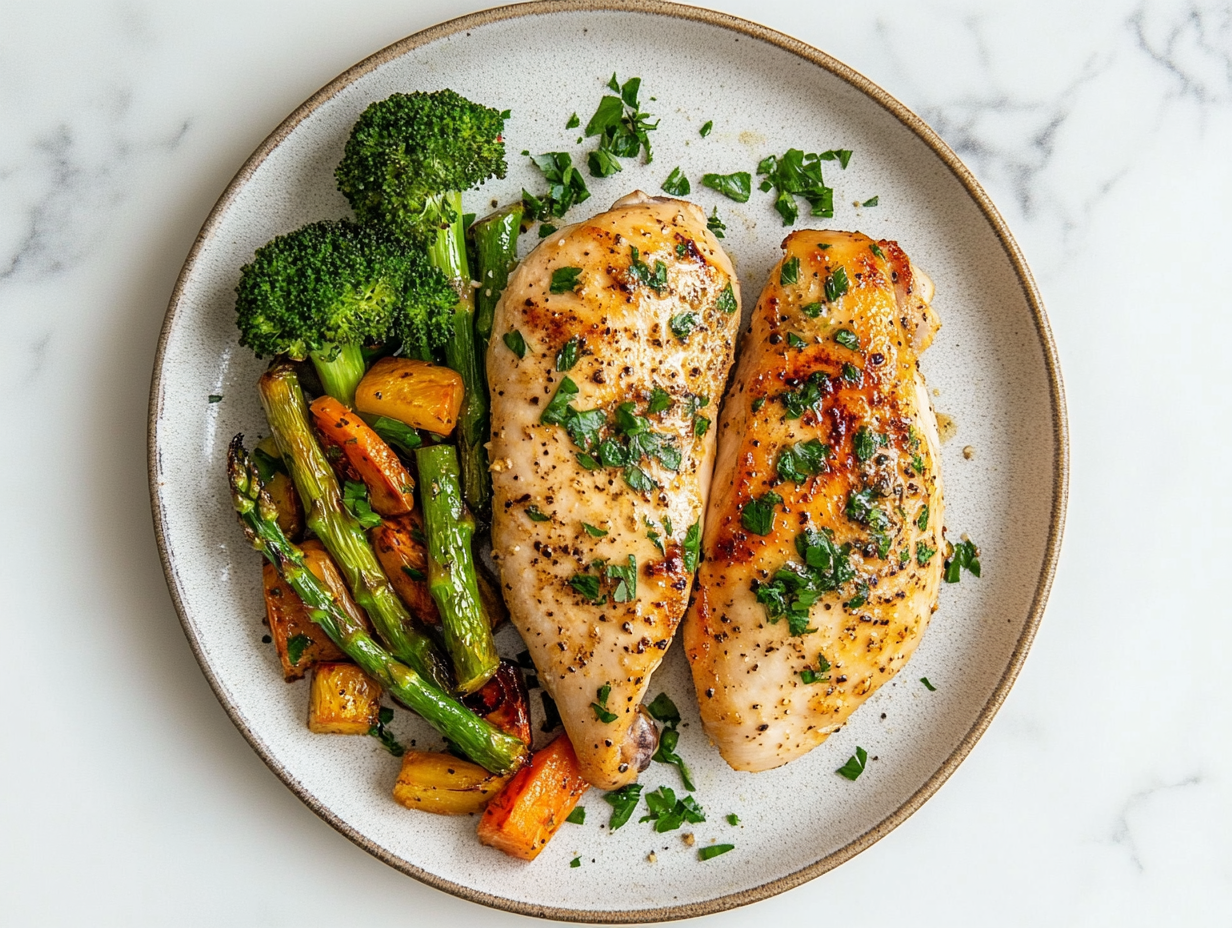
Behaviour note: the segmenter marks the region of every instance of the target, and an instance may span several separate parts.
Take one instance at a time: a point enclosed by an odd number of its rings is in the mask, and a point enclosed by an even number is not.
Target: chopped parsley
[[[542,198],[536,197],[523,189],[523,201],[526,218],[531,221],[563,217],[570,208],[587,200],[590,196],[581,172],[572,165],[571,156],[565,152],[551,152],[536,156],[530,156],[533,163],[539,168],[548,184],[548,191]]]
[[[580,119],[577,113],[575,111],[568,120],[565,126],[566,129],[572,129],[580,126]]]
[[[926,503],[921,509],[916,521],[918,528],[922,531],[927,530],[929,519],[929,507]]]
[[[647,264],[641,260],[639,251],[637,247],[631,246],[631,261],[627,276],[633,281],[649,287],[660,294],[667,288],[667,268],[665,263],[660,260],[656,262],[653,274]]]
[[[765,177],[758,188],[763,191],[776,190],[775,208],[779,213],[785,226],[794,224],[798,214],[798,207],[794,197],[802,197],[809,205],[812,216],[832,218],[834,214],[833,201],[833,189],[824,184],[820,162],[827,159],[815,153],[806,153],[799,149],[789,149],[782,157],[771,155],[762,160],[757,167],[757,175]]]
[[[803,563],[789,563],[775,572],[772,580],[767,582],[757,581],[754,587],[756,599],[766,607],[768,619],[773,624],[786,615],[791,635],[801,635],[814,631],[808,624],[810,610],[824,592],[836,591],[856,576],[849,559],[850,545],[835,546],[830,531],[807,529],[797,535],[795,544]]]
[[[731,813],[726,816],[727,823],[734,827],[740,825],[740,820],[737,814]]]
[[[951,556],[947,561],[945,567],[945,581],[951,583],[960,582],[961,571],[965,569],[979,579],[981,575],[981,568],[979,558],[979,550],[973,541],[960,541],[955,547]]]
[[[541,413],[540,420],[541,424],[551,424],[564,425],[572,399],[577,396],[579,391],[575,382],[570,377],[564,376],[551,400]]]
[[[704,861],[708,860],[726,853],[734,849],[736,845],[729,843],[721,843],[712,845],[699,849],[698,854],[699,860]],[[733,816],[729,816],[729,819]]]
[[[362,528],[367,529],[373,528],[381,524],[381,517],[371,509],[367,488],[363,483],[352,481],[344,481],[343,503]]]
[[[576,364],[580,354],[581,338],[574,336],[567,340],[558,352],[555,359],[555,369],[559,372],[570,371]]]
[[[677,829],[686,821],[692,824],[698,824],[705,821],[704,812],[693,796],[687,796],[679,800],[671,788],[664,786],[645,795],[648,813],[640,818],[638,822],[654,822],[654,832],[661,833]]]
[[[538,229],[538,237],[542,239],[552,234],[558,230],[556,225],[546,222],[542,222]]]
[[[297,666],[302,657],[304,652],[312,642],[312,638],[302,633],[298,633],[287,640],[286,645],[287,656],[289,663],[293,666]]]
[[[844,380],[859,385],[862,383],[862,373],[860,369],[849,363],[845,363],[842,368],[842,376]]]
[[[651,115],[640,110],[639,97],[641,78],[633,77],[621,84],[614,73],[607,86],[619,96],[604,95],[584,131],[586,137],[599,136],[599,149],[591,154],[589,161],[593,176],[606,176],[621,168],[615,159],[637,157],[640,151],[645,150],[645,162],[649,163],[654,159],[648,133],[658,128],[658,122],[650,123]],[[598,162],[607,173],[596,173],[595,168]]]
[[[819,682],[828,682],[830,678],[829,673],[831,669],[831,665],[824,656],[819,654],[817,668],[807,668],[799,673],[804,684],[813,684]]]
[[[379,709],[377,722],[369,728],[368,734],[377,738],[389,753],[397,758],[404,755],[405,749],[385,726],[392,722],[394,715],[393,709],[383,706]]]
[[[819,414],[823,397],[830,389],[829,378],[823,372],[815,371],[806,380],[797,390],[782,393],[779,397],[786,409],[785,418],[789,420],[800,419],[807,410]]]
[[[848,329],[843,328],[836,331],[833,336],[835,341],[842,346],[849,349],[859,351],[859,340],[855,333]]]
[[[931,692],[935,692],[937,688],[934,684],[931,683],[927,677],[921,677],[920,682],[925,686],[927,690]]]
[[[711,215],[707,220],[707,228],[714,234],[716,238],[721,239],[725,237],[726,225],[722,221],[717,212],[717,206],[714,207]]]
[[[550,283],[550,293],[557,294],[572,292],[579,286],[579,277],[582,271],[581,267],[559,267],[552,272]]]
[[[840,149],[836,150],[831,150],[824,152],[819,156],[821,160],[829,161],[838,160],[841,168],[845,170],[852,156],[853,152],[849,150]]]
[[[700,321],[695,313],[689,312],[672,315],[669,325],[674,336],[680,340],[685,341]]]
[[[656,414],[667,410],[673,405],[674,401],[668,393],[659,387],[653,387],[647,409],[647,414]]]
[[[782,497],[778,494],[771,491],[766,493],[759,499],[751,499],[743,505],[741,516],[741,523],[745,530],[755,534],[764,536],[773,532],[775,513],[775,507],[782,503]]]
[[[580,573],[572,576],[568,582],[575,591],[594,604],[601,604],[606,602],[606,597],[601,591],[601,578],[592,574],[584,574]]]
[[[597,701],[591,703],[591,707],[595,714],[596,719],[606,724],[616,721],[617,715],[611,712],[607,708],[607,703],[611,692],[611,688],[610,684],[605,684],[597,689]]]
[[[576,806],[565,819],[566,822],[577,825],[582,825],[585,823],[586,811],[585,807],[581,806]]]
[[[925,467],[925,463],[923,458],[920,454],[916,453],[911,458],[912,465],[916,472],[923,474]]]
[[[848,292],[849,286],[849,280],[844,267],[839,266],[825,278],[824,286],[827,302],[834,302]]]
[[[603,798],[614,808],[607,827],[613,832],[627,823],[638,804],[643,787],[641,783],[631,783],[618,790],[607,792]]]
[[[753,400],[751,404],[751,411],[755,413],[759,411],[765,405],[766,399],[764,395]]]
[[[570,868],[577,868],[581,867],[581,860],[580,856],[573,858],[570,862]]]
[[[421,582],[427,579],[427,574],[422,570],[405,564],[400,566],[402,571],[411,579],[417,582]]]
[[[662,185],[662,189],[666,192],[674,196],[687,196],[691,191],[691,186],[687,177],[678,165],[669,175]]]
[[[639,492],[648,493],[657,487],[656,483],[645,470],[638,466],[632,465],[625,468],[623,472],[623,478],[631,488]]]
[[[924,541],[918,541],[916,547],[915,552],[918,565],[922,567],[927,565],[932,558],[937,553],[936,549],[929,546]]]
[[[677,766],[685,788],[693,792],[696,788],[686,762],[675,751],[679,739],[678,726],[681,720],[680,713],[671,699],[664,693],[660,693],[646,708],[653,718],[663,723],[664,727],[660,734],[659,747],[651,759],[661,763]]]
[[[636,598],[637,588],[637,566],[635,557],[630,554],[626,565],[608,564],[606,568],[606,576],[608,580],[616,580],[617,584],[612,597],[615,603],[629,602]]]
[[[215,404],[219,403],[223,399],[223,395],[217,394],[210,394],[207,398],[209,404]]]
[[[589,471],[593,471],[597,470],[602,466],[599,461],[589,454],[582,452],[578,452],[575,456],[580,466]]]
[[[716,303],[716,308],[729,315],[735,313],[738,307],[733,288],[730,281],[720,293]]]
[[[853,521],[867,525],[874,531],[881,531],[889,526],[889,517],[884,511],[875,505],[874,501],[878,495],[874,489],[868,488],[849,494],[845,509],[846,516]]]
[[[537,506],[532,504],[526,507],[525,511],[527,516],[534,522],[545,522],[550,521],[550,517],[542,512]]]
[[[870,249],[874,255],[880,258],[884,259],[885,257],[884,253],[880,247],[876,243],[870,244]]]
[[[682,544],[684,555],[684,565],[687,572],[695,572],[700,561],[701,530],[699,521],[692,524],[687,532]]]
[[[798,256],[794,256],[783,263],[780,272],[780,284],[785,286],[790,285],[795,285],[798,281],[800,264]]]
[[[860,426],[853,435],[853,451],[860,462],[864,462],[872,458],[878,448],[886,446],[888,440],[886,436],[875,432],[866,426]]]
[[[703,175],[701,182],[703,186],[714,190],[736,202],[743,203],[749,200],[751,193],[751,174],[747,172],[736,172],[731,174],[725,175],[710,173]]]
[[[590,535],[593,537],[604,537],[608,535],[608,531],[586,522],[582,522],[583,529]]]
[[[713,121],[709,120],[703,125],[699,131],[699,135],[704,138],[708,136],[711,132],[713,127]]]
[[[698,438],[704,437],[708,430],[711,424],[711,420],[705,416],[695,415],[693,421],[693,428],[694,436]]]
[[[857,780],[864,771],[867,759],[867,752],[861,747],[857,746],[855,755],[849,758],[842,768],[840,768],[835,772],[851,781]]]
[[[823,304],[819,302],[813,302],[800,307],[803,313],[810,318],[817,318],[822,314],[823,308]]]
[[[623,170],[619,160],[608,150],[601,148],[588,153],[587,162],[591,176],[603,178]]]
[[[874,207],[878,205],[879,201],[879,196],[876,195],[860,204],[864,207]]]
[[[806,347],[807,342],[796,333],[788,333],[787,339],[789,347],[798,350]]]
[[[798,484],[803,483],[811,476],[819,475],[826,470],[826,461],[832,454],[832,448],[815,438],[783,449],[776,464],[776,471],[781,480],[794,482]]]

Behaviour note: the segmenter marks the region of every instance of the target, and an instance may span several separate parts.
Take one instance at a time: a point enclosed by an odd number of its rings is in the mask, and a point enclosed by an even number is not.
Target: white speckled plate
[[[168,310],[152,384],[149,461],[153,508],[169,585],[192,645],[222,704],[272,770],[313,809],[368,851],[416,878],[469,899],[523,913],[590,921],[646,921],[703,914],[763,898],[812,878],[861,851],[907,818],[950,774],[982,733],[1013,682],[1040,619],[1059,549],[1066,488],[1067,454],[1063,398],[1055,351],[1030,274],[998,213],[958,159],[915,115],[847,67],[788,37],[722,14],[655,2],[559,2],[502,8],[445,24],[385,49],[335,80],[288,118],[254,154],[222,196],[187,260]],[[478,846],[472,818],[443,818],[402,809],[389,796],[399,764],[372,739],[314,736],[304,727],[306,685],[285,686],[263,632],[258,559],[242,540],[225,492],[223,458],[234,432],[266,433],[253,385],[263,365],[236,343],[232,298],[239,268],[260,244],[307,221],[347,213],[331,177],[351,124],[366,105],[395,91],[447,88],[513,112],[507,127],[510,175],[469,196],[467,208],[478,212],[544,186],[520,150],[586,152],[564,123],[575,110],[586,121],[614,68],[622,77],[641,75],[644,106],[660,118],[651,166],[627,162],[623,174],[590,181],[593,198],[580,209],[597,211],[634,188],[655,191],[677,164],[694,180],[694,200],[719,210],[751,306],[786,234],[767,193],[737,205],[698,185],[701,173],[752,170],[763,156],[790,148],[855,150],[846,171],[831,163],[826,178],[836,189],[836,217],[824,225],[896,239],[935,282],[943,330],[923,362],[938,408],[957,422],[957,436],[943,448],[950,536],[967,531],[982,546],[984,578],[945,587],[933,625],[905,672],[875,695],[845,728],[810,755],[780,770],[750,776],[727,768],[701,731],[683,654],[674,646],[651,687],[672,694],[687,720],[678,749],[691,763],[708,821],[694,829],[699,843],[733,842],[737,849],[705,863],[674,834],[656,835],[636,821],[610,834],[602,793],[586,795],[587,824],[566,827],[532,865]],[[834,775],[858,744],[874,758],[857,783]],[[401,711],[397,730],[423,746],[441,743],[422,723]],[[676,770],[656,764],[641,779],[650,786],[679,786]],[[519,60],[518,68],[491,68],[492,60]],[[715,130],[703,140],[697,130],[709,119]],[[938,687],[930,693],[917,681],[925,675]],[[876,208],[853,207],[877,194]]]

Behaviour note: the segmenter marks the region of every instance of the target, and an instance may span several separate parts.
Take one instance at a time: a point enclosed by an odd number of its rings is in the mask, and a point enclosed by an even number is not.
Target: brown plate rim
[[[173,603],[197,661],[225,711],[263,761],[315,813],[368,853],[421,882],[469,901],[520,914],[567,921],[612,924],[644,923],[702,916],[753,903],[798,886],[830,870],[871,846],[903,822],[937,791],[969,753],[1002,705],[1024,662],[1043,615],[1060,552],[1067,505],[1070,454],[1064,390],[1056,347],[1038,289],[1017,243],[991,200],[962,161],[921,118],[871,80],[826,53],[783,33],[730,14],[659,0],[539,0],[479,11],[435,25],[392,44],[360,62],[317,91],[279,125],[244,163],[214,206],[198,234],[176,282],[159,337],[152,380],[148,418],[147,463],[156,541]],[[417,47],[493,22],[567,11],[618,11],[657,15],[718,26],[773,45],[828,71],[873,99],[914,133],[945,163],[989,221],[1014,269],[1033,316],[1049,378],[1055,446],[1052,515],[1044,562],[1027,620],[1001,679],[970,729],[936,772],[894,812],[840,849],[799,870],[763,884],[698,903],[629,910],[590,911],[526,903],[485,893],[437,876],[387,852],[335,815],[282,766],[222,692],[188,621],[172,555],[165,537],[157,474],[158,433],[164,356],[186,284],[201,252],[239,191],[271,152],[311,113],[361,76]]]

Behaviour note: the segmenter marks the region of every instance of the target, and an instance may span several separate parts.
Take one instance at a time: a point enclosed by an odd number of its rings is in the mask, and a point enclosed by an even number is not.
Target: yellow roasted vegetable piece
[[[392,418],[414,428],[424,429],[440,435],[447,435],[453,430],[463,400],[464,386],[462,376],[448,368],[413,359],[386,357],[376,362],[360,382],[355,394],[355,409],[363,415]]]
[[[364,735],[378,722],[382,688],[354,664],[336,662],[319,664],[315,670],[310,691],[308,725],[313,733]]]
[[[394,799],[408,808],[419,809],[437,814],[456,815],[482,812],[489,800],[501,790],[509,778],[493,775],[480,766],[447,754],[408,750],[404,755],[402,768],[393,791]]]

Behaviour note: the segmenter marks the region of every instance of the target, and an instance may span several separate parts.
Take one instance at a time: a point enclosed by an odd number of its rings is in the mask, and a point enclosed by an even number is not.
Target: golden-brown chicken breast
[[[524,637],[542,683],[556,702],[585,779],[599,788],[613,789],[635,780],[655,749],[654,731],[639,704],[686,608],[700,544],[701,525],[712,471],[717,400],[730,369],[739,317],[739,293],[730,262],[708,229],[704,212],[692,203],[638,194],[617,202],[610,211],[551,235],[515,270],[497,308],[487,362],[492,403],[493,548],[512,621]]]
[[[683,635],[706,731],[733,769],[755,771],[777,767],[809,751],[844,724],[851,713],[904,665],[923,635],[935,605],[943,568],[943,509],[936,421],[916,361],[939,325],[928,304],[933,288],[892,241],[876,242],[859,233],[797,231],[784,241],[785,252],[756,306],[720,419],[718,455],[704,534],[704,557]]]

